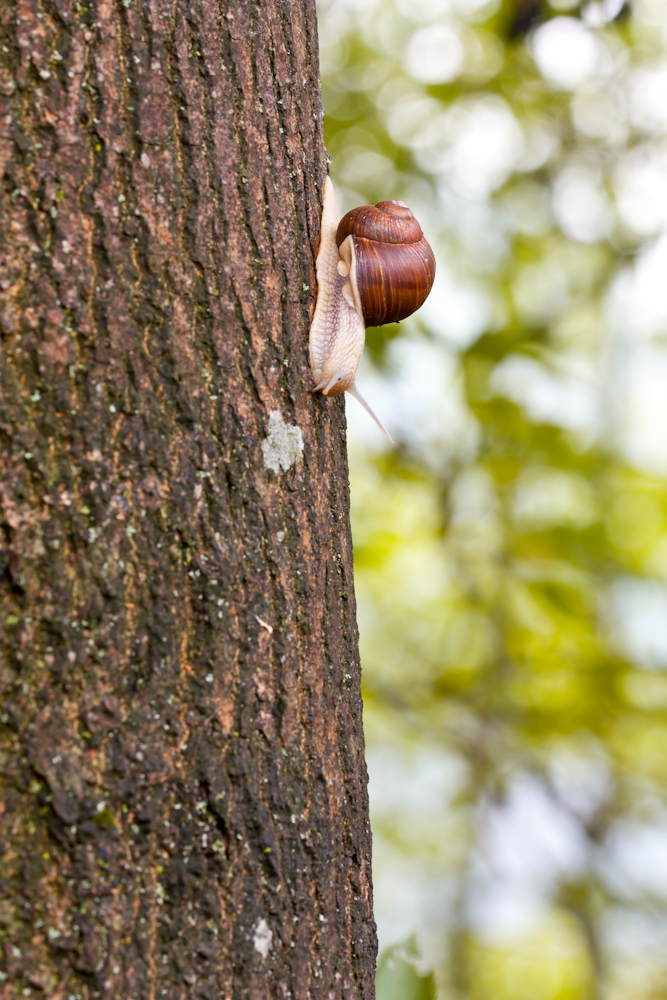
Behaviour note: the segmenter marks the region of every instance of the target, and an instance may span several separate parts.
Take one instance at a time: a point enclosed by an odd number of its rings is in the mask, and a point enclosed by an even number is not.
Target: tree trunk
[[[72,998],[372,998],[376,938],[371,908],[370,847],[350,533],[343,402],[311,394],[307,344],[326,157],[323,143],[314,0],[17,0],[0,10],[0,657],[0,997]]]

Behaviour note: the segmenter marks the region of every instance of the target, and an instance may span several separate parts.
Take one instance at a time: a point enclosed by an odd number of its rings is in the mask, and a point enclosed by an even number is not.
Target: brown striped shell
[[[374,206],[362,206],[347,213],[340,222],[336,234],[336,242],[339,248],[350,235],[353,239],[357,290],[366,326],[377,326],[402,320],[417,310],[424,302],[432,288],[435,274],[435,260],[433,252],[424,237],[420,226],[410,209],[401,201],[383,201]]]

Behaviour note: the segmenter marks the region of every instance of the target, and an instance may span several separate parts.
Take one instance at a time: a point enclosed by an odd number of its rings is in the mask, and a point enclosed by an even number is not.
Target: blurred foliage
[[[386,951],[378,967],[376,988],[378,995],[387,1000],[435,1000],[435,985],[431,974],[421,975],[415,965],[416,949],[414,941],[409,941],[405,947],[393,947]]]
[[[430,996],[416,968],[432,970],[440,997],[476,1000],[656,1000],[667,997],[667,248],[667,11],[664,0],[638,0],[631,11],[619,2],[433,0],[321,0],[320,32],[326,137],[341,208],[397,197],[411,204],[436,252],[439,279],[427,306],[403,325],[368,331],[367,361],[358,382],[400,444],[391,452],[350,401],[353,523],[374,834],[376,909],[383,955],[378,974],[378,1000]],[[404,949],[412,933],[418,944],[418,966]]]

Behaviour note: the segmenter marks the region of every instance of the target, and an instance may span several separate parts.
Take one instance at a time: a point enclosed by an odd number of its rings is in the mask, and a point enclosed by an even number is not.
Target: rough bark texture
[[[371,913],[370,848],[353,587],[343,403],[311,395],[306,336],[315,292],[314,268],[325,169],[314,0],[17,0],[0,8],[0,733],[0,996],[70,998],[372,998],[376,932]]]

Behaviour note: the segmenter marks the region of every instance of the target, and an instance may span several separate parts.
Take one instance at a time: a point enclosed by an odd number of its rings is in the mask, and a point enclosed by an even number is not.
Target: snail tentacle
[[[386,437],[391,445],[395,443],[388,432],[370,406],[363,396],[361,394],[354,383],[353,383],[347,390],[365,409]]]

